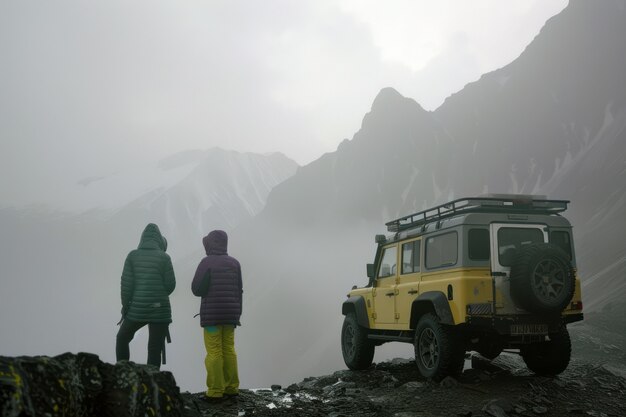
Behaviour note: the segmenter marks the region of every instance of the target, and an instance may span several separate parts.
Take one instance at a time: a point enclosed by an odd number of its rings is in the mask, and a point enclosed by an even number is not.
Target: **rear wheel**
[[[551,376],[559,374],[565,370],[569,363],[571,355],[571,342],[569,334],[566,328],[562,328],[559,332],[550,335],[550,340],[535,344],[524,346],[521,350],[521,355],[528,368],[535,373],[540,375]]]
[[[367,336],[367,330],[359,325],[354,313],[348,313],[345,317],[342,329],[341,342],[343,358],[346,365],[352,370],[358,370],[367,369],[372,363],[375,350],[375,344]]]
[[[425,377],[438,381],[448,376],[454,376],[460,374],[463,368],[465,351],[462,339],[457,334],[452,326],[448,326],[441,324],[436,316],[430,313],[422,316],[417,325],[415,333],[414,345],[415,351],[415,360],[420,373]]]

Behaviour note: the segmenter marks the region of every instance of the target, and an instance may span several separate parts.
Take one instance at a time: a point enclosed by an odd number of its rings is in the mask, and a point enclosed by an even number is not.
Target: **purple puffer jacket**
[[[215,325],[228,324],[239,325],[242,308],[242,279],[240,263],[234,258],[227,255],[228,236],[224,231],[214,230],[202,239],[207,255],[198,265],[192,284],[192,291],[195,296],[202,296],[200,314],[202,327]],[[203,282],[208,273],[209,280],[208,291],[203,295],[204,287]]]

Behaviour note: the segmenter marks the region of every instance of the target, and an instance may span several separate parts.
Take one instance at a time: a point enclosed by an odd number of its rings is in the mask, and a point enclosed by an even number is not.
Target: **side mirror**
[[[380,244],[382,244],[386,243],[387,240],[385,235],[379,234],[377,235],[375,235],[375,243]]]
[[[375,276],[374,264],[367,264],[367,274],[368,278],[373,279]]]

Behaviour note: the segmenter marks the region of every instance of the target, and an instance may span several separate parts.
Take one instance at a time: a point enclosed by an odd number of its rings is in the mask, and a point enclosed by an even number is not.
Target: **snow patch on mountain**
[[[181,164],[165,170],[157,164],[139,164],[122,172],[116,172],[103,175],[91,176],[78,181],[74,184],[62,185],[57,186],[56,200],[49,203],[56,209],[77,213],[92,210],[102,210],[106,212],[113,211],[129,203],[138,197],[159,189],[166,189],[175,185],[188,175],[194,168],[194,164]]]
[[[264,208],[268,195],[274,187],[294,174],[298,167],[296,163],[281,154],[274,154],[267,156],[250,153],[243,153],[215,148],[205,153],[204,157],[199,161],[169,169],[165,172],[191,168],[183,178],[170,186],[160,186],[118,209],[113,216],[116,221],[130,224],[134,222],[149,221],[159,224],[170,239],[178,244],[172,246],[172,250],[181,255],[188,249],[197,244],[201,237],[214,228],[231,230],[243,221],[256,215]]]
[[[198,219],[204,211],[232,198],[238,199],[247,215],[254,215],[264,206],[267,195],[273,187],[295,173],[298,164],[279,153],[264,155],[237,152],[215,148],[207,150],[193,150],[177,153],[154,163],[140,163],[124,171],[87,177],[73,184],[58,187],[57,200],[49,204],[55,209],[72,213],[97,212],[100,217],[106,218],[128,209],[149,209],[154,205],[160,205],[164,217],[174,224],[176,216],[182,213],[185,217],[195,219],[196,224],[202,224]],[[234,224],[238,221],[233,218],[229,224]]]
[[[611,130],[620,129],[619,125],[614,127],[615,117],[612,111],[612,103],[608,103],[605,108],[603,124],[591,140],[585,139],[584,145],[578,153],[574,156],[568,150],[564,158],[562,163],[559,157],[555,159],[555,169],[552,175],[541,188],[541,193],[551,195],[560,184],[569,177],[570,173],[574,170],[585,157],[585,155],[600,143],[601,143],[603,138],[615,136],[610,134]],[[589,136],[589,128],[584,128],[587,139]]]
[[[419,169],[418,168],[414,166],[408,183],[401,195],[402,201],[404,204],[406,201],[406,199],[409,194],[413,189],[414,183],[419,173]]]

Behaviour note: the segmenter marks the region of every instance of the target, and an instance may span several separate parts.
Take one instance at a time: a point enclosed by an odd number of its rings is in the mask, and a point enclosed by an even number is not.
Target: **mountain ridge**
[[[575,242],[586,310],[598,309],[624,294],[624,244],[626,208],[625,91],[624,8],[614,1],[587,3],[573,0],[560,17],[552,18],[519,59],[480,78],[446,100],[435,112],[426,112],[417,102],[392,89],[381,90],[354,136],[274,187],[261,211],[229,229],[230,253],[242,262],[245,288],[243,326],[237,335],[243,380],[256,387],[268,381],[293,381],[308,375],[330,372],[343,366],[339,345],[342,300],[350,287],[367,283],[365,264],[373,260],[375,233],[385,233],[384,222],[451,199],[485,193],[535,192],[573,201],[566,215],[574,224]],[[173,258],[180,287],[172,298],[178,340],[198,340],[194,343],[175,343],[167,350],[171,358],[203,358],[199,324],[191,318],[198,311],[185,288],[204,252],[198,235],[205,234],[213,224],[192,222],[185,212],[206,209],[202,198],[182,197],[194,184],[175,193],[168,186],[137,204],[138,210],[102,224],[76,224],[83,216],[50,223],[15,219],[20,213],[0,219],[3,229],[20,237],[1,250],[3,270],[15,283],[10,291],[0,291],[11,311],[20,311],[23,298],[58,313],[67,325],[59,331],[56,317],[26,318],[26,327],[43,328],[50,349],[102,350],[103,342],[79,340],[74,329],[98,325],[105,340],[114,340],[118,301],[117,279],[124,255],[136,245],[143,226],[150,220],[162,222],[173,252],[184,248],[185,255]],[[38,340],[14,328],[8,316],[1,323],[3,331],[17,335],[6,346],[33,349]],[[199,387],[196,376],[199,362],[180,360],[181,384]],[[175,202],[190,202],[179,206],[183,233],[177,236],[167,221],[167,209]],[[383,346],[376,360],[405,355],[403,347]],[[228,225],[225,214],[247,213],[243,207],[208,215]],[[159,216],[147,219],[144,205],[155,202]],[[24,253],[37,253],[37,262],[21,262]],[[47,280],[35,281],[45,269]],[[64,283],[67,294],[60,292],[57,283]],[[107,317],[96,317],[96,311],[106,311]],[[558,57],[566,59],[567,65],[556,62]],[[65,250],[57,243],[63,235]],[[569,40],[586,40],[578,46]]]
[[[276,321],[276,311],[289,312],[287,337],[282,329],[266,329],[269,338],[291,346],[282,348],[255,342],[258,350],[294,369],[290,374],[302,376],[312,370],[298,360],[299,351],[332,370],[341,360],[338,345],[341,297],[351,286],[366,284],[365,263],[372,262],[374,250],[373,234],[385,232],[384,222],[454,199],[488,193],[534,193],[573,201],[565,216],[573,222],[578,266],[584,289],[583,298],[587,311],[597,310],[611,300],[626,296],[623,280],[624,264],[617,261],[626,248],[619,236],[626,234],[626,207],[618,197],[626,193],[625,145],[626,101],[626,31],[623,8],[611,1],[589,5],[574,1],[561,14],[551,19],[517,60],[480,78],[446,100],[435,112],[425,112],[418,104],[390,88],[380,92],[353,138],[304,167],[270,193],[266,207],[251,221],[234,230],[233,250],[255,273],[255,280],[247,283],[254,296],[255,316],[248,319],[253,327]],[[264,367],[258,371],[278,376],[282,371]],[[386,357],[402,348],[388,347],[380,353]],[[264,251],[259,254],[257,242],[264,242]],[[305,331],[299,328],[299,323],[307,323]],[[243,335],[244,344],[253,342]]]

